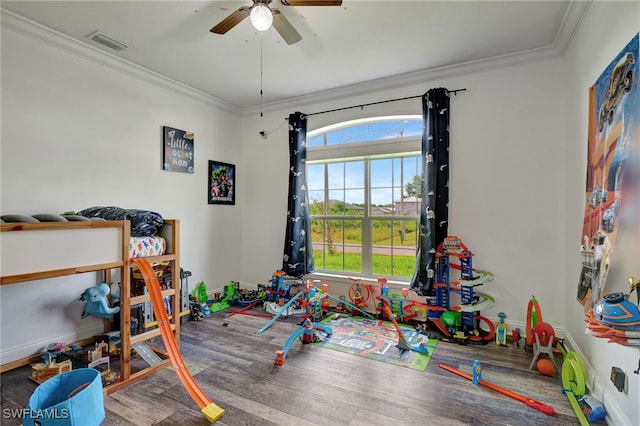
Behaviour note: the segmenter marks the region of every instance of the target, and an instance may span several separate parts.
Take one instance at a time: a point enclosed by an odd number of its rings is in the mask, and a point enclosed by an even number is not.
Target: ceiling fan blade
[[[285,41],[289,45],[293,44],[301,40],[303,38],[301,36],[291,24],[287,18],[277,9],[271,8],[273,16],[273,26],[280,35]]]
[[[342,0],[280,0],[284,5],[291,6],[339,6],[342,4]]]
[[[224,34],[248,17],[250,13],[251,6],[243,6],[224,19],[215,26],[209,30],[210,32],[218,34]]]

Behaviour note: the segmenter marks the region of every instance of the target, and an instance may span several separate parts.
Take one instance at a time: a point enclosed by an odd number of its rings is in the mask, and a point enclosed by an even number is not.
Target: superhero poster
[[[233,164],[219,162],[209,160],[208,185],[207,191],[208,203],[211,204],[226,204],[231,205],[235,204],[236,169]]]
[[[589,90],[589,113],[585,200],[581,247],[582,266],[577,291],[577,300],[588,310],[607,294],[626,290],[624,273],[640,274],[637,268],[638,248],[640,244],[640,193],[639,186],[640,144],[640,92],[638,78],[638,66],[639,38],[637,34],[611,62]]]

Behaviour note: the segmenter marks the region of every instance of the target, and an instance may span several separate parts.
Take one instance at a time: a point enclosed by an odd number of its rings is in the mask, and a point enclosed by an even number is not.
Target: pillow
[[[86,217],[74,214],[63,214],[62,216],[68,220],[69,221],[91,221],[91,219]]]
[[[41,222],[66,222],[69,221],[62,216],[57,214],[56,214],[35,214],[31,216]]]
[[[11,223],[19,222],[28,223],[39,223],[40,221],[33,217],[24,215],[14,214],[7,214],[9,215],[4,215],[0,216],[0,218],[6,222]]]

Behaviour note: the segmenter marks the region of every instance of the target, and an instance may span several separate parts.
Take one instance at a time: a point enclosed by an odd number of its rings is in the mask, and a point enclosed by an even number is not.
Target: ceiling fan
[[[242,6],[211,29],[210,32],[218,34],[224,34],[244,20],[245,18],[250,17],[252,23],[255,28],[260,31],[265,31],[273,25],[276,30],[289,46],[301,40],[301,36],[291,24],[287,18],[277,9],[269,6],[272,0],[252,0],[254,5],[248,6]],[[279,0],[285,6],[341,6],[342,0]]]

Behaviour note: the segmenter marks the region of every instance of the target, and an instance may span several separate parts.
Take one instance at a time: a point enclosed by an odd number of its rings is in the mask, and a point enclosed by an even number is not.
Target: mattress
[[[157,256],[165,254],[166,250],[166,241],[164,238],[157,236],[148,236],[144,237],[130,237],[130,258]]]

